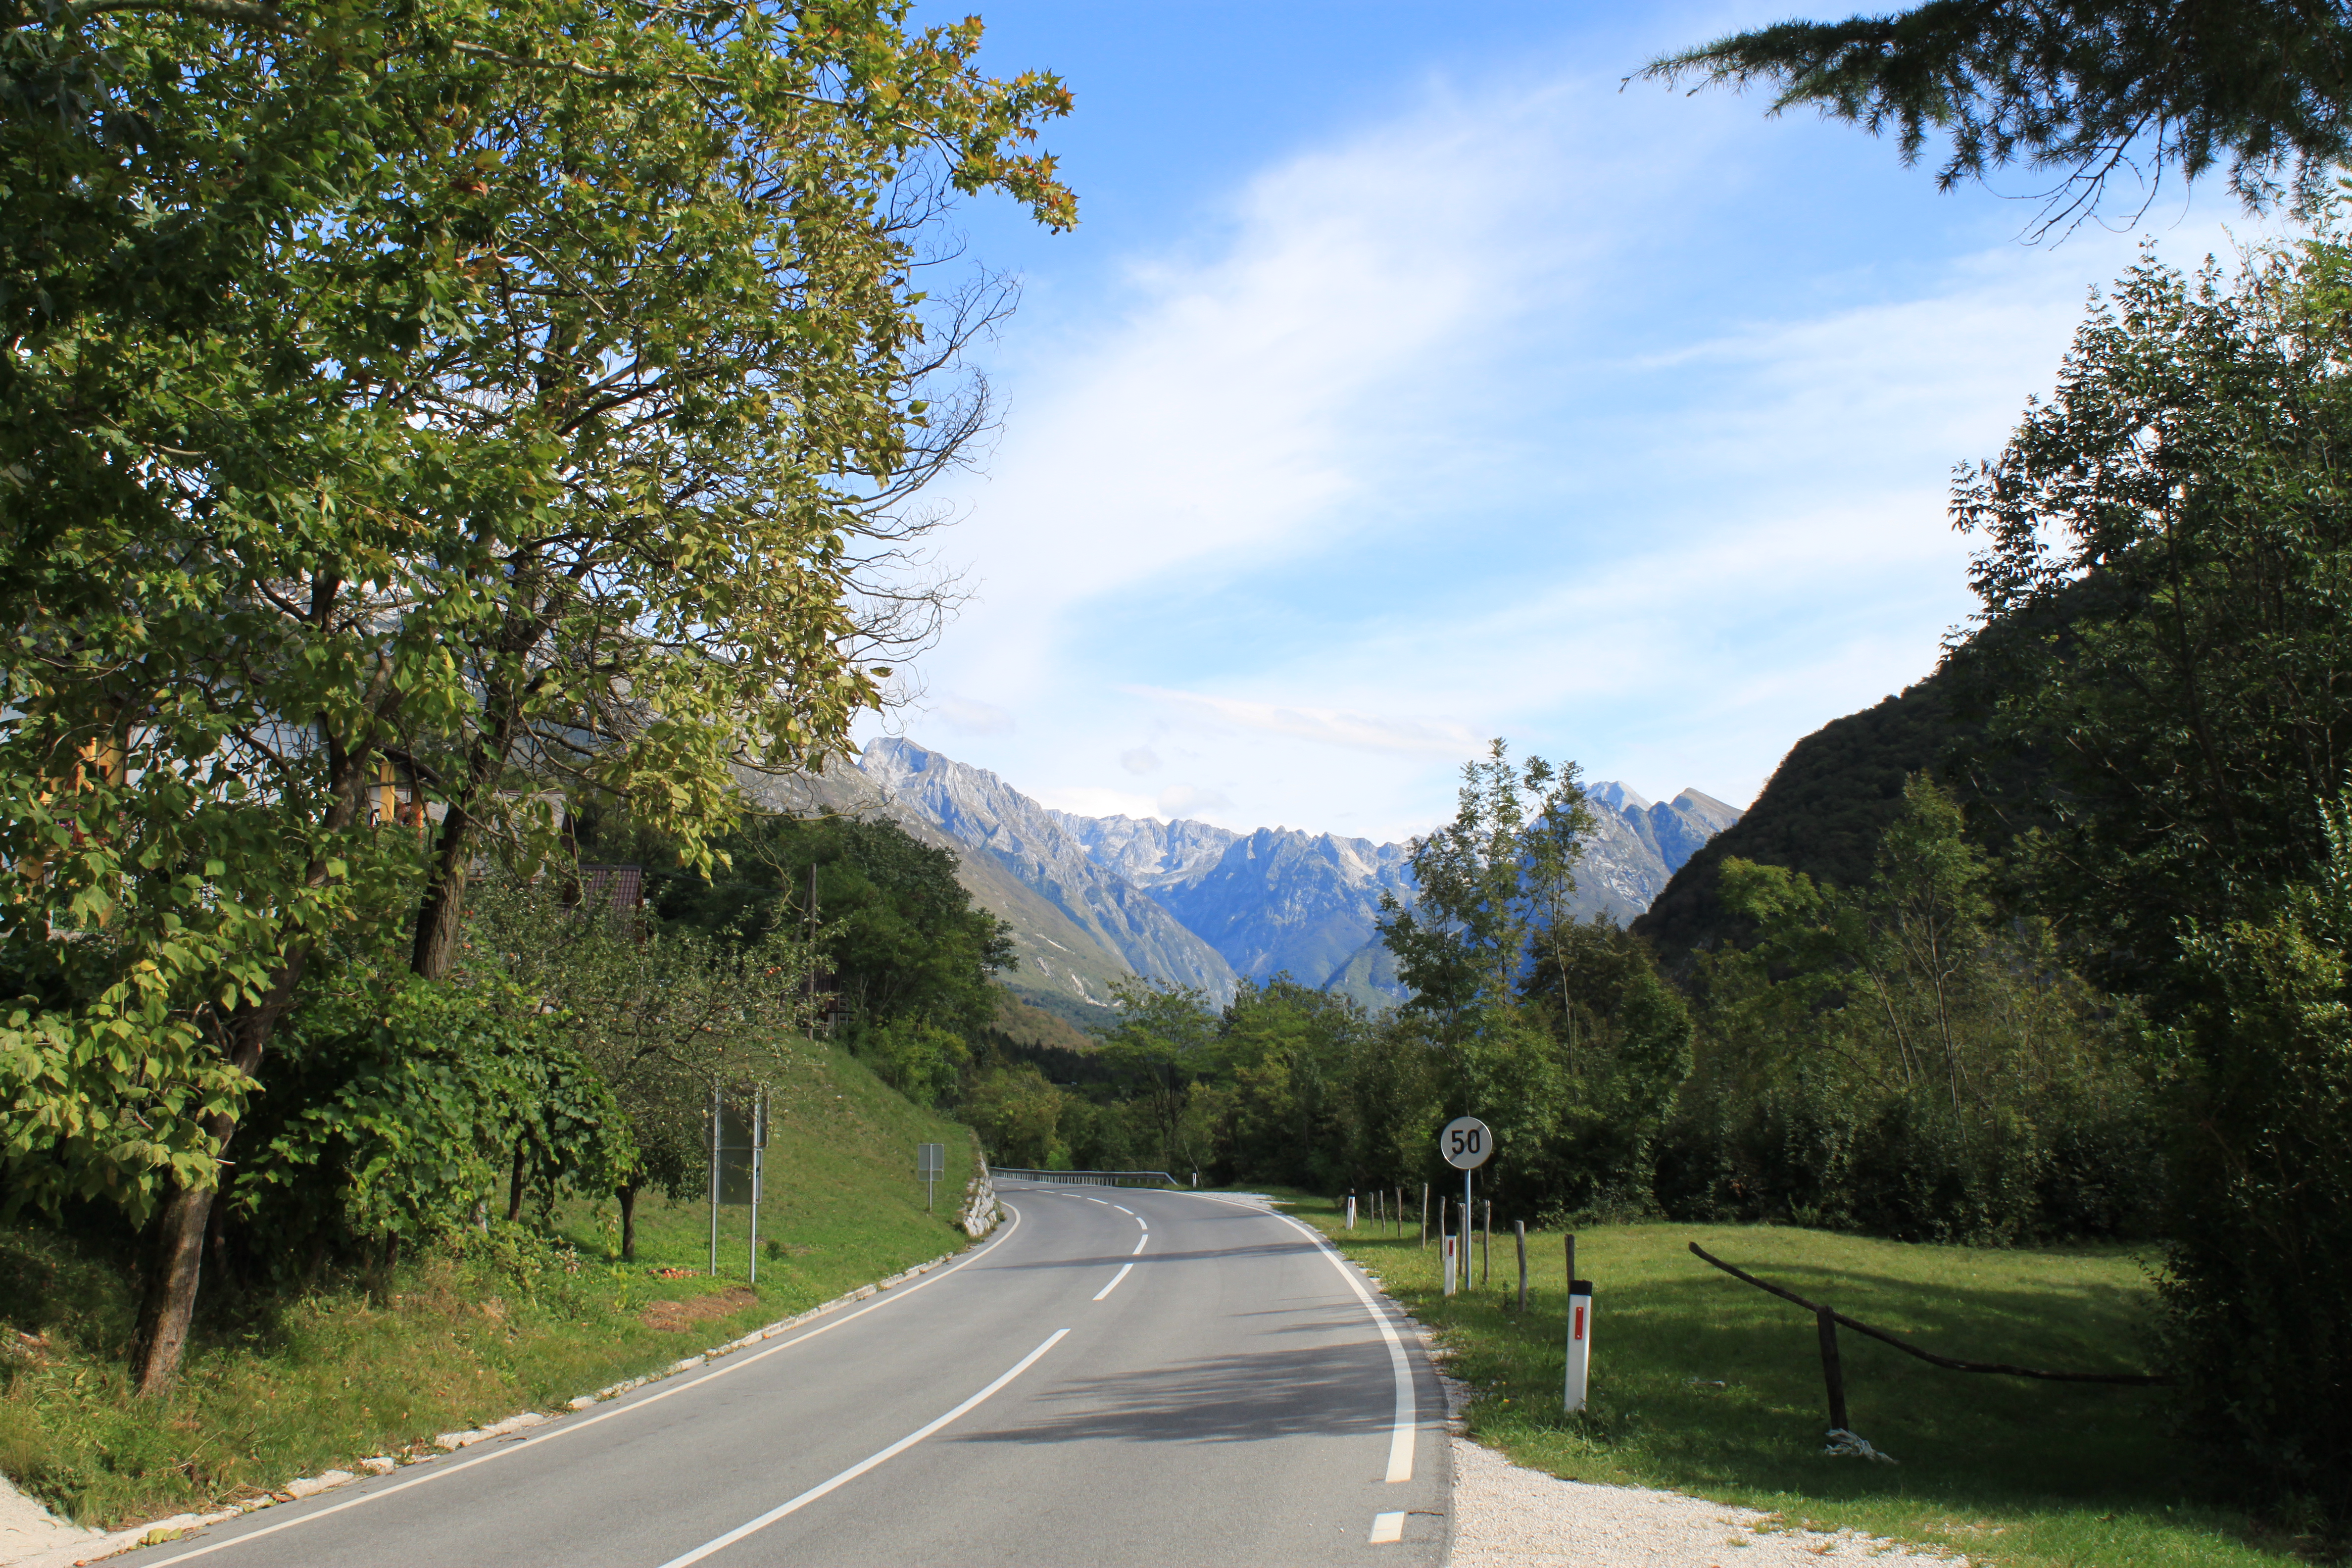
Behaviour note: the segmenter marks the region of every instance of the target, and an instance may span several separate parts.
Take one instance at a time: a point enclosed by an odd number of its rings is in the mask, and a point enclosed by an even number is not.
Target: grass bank
[[[708,1278],[708,1208],[649,1196],[639,1201],[637,1263],[621,1265],[613,1203],[572,1202],[558,1209],[552,1232],[501,1225],[376,1278],[345,1277],[275,1293],[210,1289],[180,1387],[168,1400],[145,1404],[131,1395],[122,1364],[135,1310],[128,1256],[119,1244],[35,1223],[0,1229],[0,1471],[79,1523],[106,1529],[271,1490],[289,1479],[590,1393],[966,1244],[952,1222],[967,1175],[943,1183],[934,1215],[912,1175],[916,1142],[945,1142],[961,1173],[968,1131],[909,1104],[840,1049],[822,1048],[772,1135],[761,1220],[763,1246],[756,1289],[747,1281],[746,1211],[726,1210],[719,1278]]]
[[[1303,1196],[1292,1211],[1324,1228],[1440,1338],[1455,1373],[1479,1393],[1466,1417],[1471,1435],[1524,1465],[1584,1482],[1666,1489],[1780,1513],[1795,1523],[1856,1530],[2019,1568],[2273,1568],[2290,1556],[2200,1491],[2190,1457],[2169,1437],[2164,1390],[2055,1384],[1941,1370],[1848,1331],[1840,1335],[1853,1428],[1901,1462],[1890,1467],[1821,1454],[1827,1422],[1815,1325],[1809,1314],[1707,1267],[1685,1250],[1691,1240],[1749,1271],[1949,1356],[2064,1370],[2137,1372],[2152,1298],[2142,1259],[2125,1247],[2001,1250],[1912,1245],[1782,1227],[1626,1225],[1580,1231],[1578,1272],[1596,1284],[1591,1410],[1579,1419],[1562,1417],[1564,1251],[1559,1232],[1529,1237],[1530,1305],[1524,1320],[1512,1308],[1517,1273],[1511,1236],[1496,1236],[1491,1281],[1449,1300],[1440,1293],[1436,1247],[1339,1227],[1333,1204]]]

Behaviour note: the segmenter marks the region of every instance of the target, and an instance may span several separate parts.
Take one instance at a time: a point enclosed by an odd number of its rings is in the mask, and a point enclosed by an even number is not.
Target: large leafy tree
[[[877,651],[910,634],[895,560],[907,494],[953,456],[979,416],[926,393],[985,307],[929,304],[914,278],[946,195],[997,187],[1057,225],[1073,215],[1050,163],[1017,145],[1067,100],[1052,78],[990,82],[973,69],[977,22],[913,35],[877,0],[713,8],[452,2],[364,14],[324,6],[105,6],[0,15],[0,303],[10,342],[0,360],[0,508],[9,644],[0,736],[0,848],[20,874],[0,925],[26,995],[4,1037],[14,1197],[102,1191],[162,1221],[140,1337],[141,1386],[163,1387],[184,1343],[206,1216],[243,1094],[324,932],[416,910],[413,965],[429,978],[449,967],[468,868],[497,838],[526,853],[553,826],[548,785],[589,777],[698,846],[731,812],[730,762],[798,763],[821,754],[878,695]],[[436,819],[425,856],[373,826],[396,768]]]
[[[1917,159],[1933,133],[1949,138],[1938,181],[1945,188],[2013,165],[2056,177],[2046,216],[2061,225],[2095,209],[2106,182],[2120,173],[2155,176],[2170,168],[2191,180],[2225,165],[2232,190],[2257,211],[2285,195],[2306,206],[2326,193],[2331,172],[2352,148],[2352,15],[2335,0],[1931,0],[1906,10],[1826,22],[1789,21],[1734,35],[1650,65],[1652,79],[1774,87],[1773,112],[1801,106],[1896,139],[1906,163]]]
[[[956,877],[957,858],[948,848],[921,843],[894,821],[835,816],[817,818],[764,817],[744,821],[717,843],[726,858],[706,876],[680,861],[676,842],[624,831],[597,841],[597,858],[644,860],[658,914],[674,924],[751,938],[806,929],[825,972],[831,1007],[849,1033],[916,1020],[976,1038],[995,1024],[1000,994],[992,976],[1016,963],[1004,922],[978,907]]]
[[[2342,374],[2347,261],[2341,246],[2326,242],[2259,258],[2233,283],[2211,269],[2195,279],[2145,260],[2080,330],[2052,402],[2031,408],[1999,459],[1966,472],[1955,491],[1955,515],[1985,542],[1973,573],[1986,618],[2004,634],[1978,639],[1977,684],[1994,700],[1990,738],[2046,767],[2048,786],[2018,802],[1993,792],[1992,807],[2046,813],[2054,823],[2034,859],[2045,902],[2116,984],[2138,991],[2165,984],[2183,915],[2214,925],[2257,914],[2326,852],[2319,803],[2333,798],[2352,762],[2352,664],[2345,606],[2352,566],[2352,505],[2341,476],[2352,435],[2352,392]]]
[[[2032,635],[2004,637],[1984,673],[2004,693],[1990,734],[2047,760],[2055,826],[2034,847],[2034,892],[2112,982],[2147,994],[2157,1028],[2147,1060],[2174,1132],[2172,1317],[2189,1361],[2198,1431],[2226,1449],[2233,1474],[2318,1499],[2338,1525],[2352,1518],[2352,1452],[2340,1415],[2347,1333],[2338,1260],[2352,1254],[2336,1163],[2310,1153],[2342,1096],[2344,824],[2336,813],[2352,752],[2352,499],[2343,481],[2352,423],[2346,342],[2352,313],[2352,250],[2326,232],[2299,245],[2255,255],[2234,279],[2210,268],[2194,279],[2144,262],[2081,330],[2052,403],[2031,408],[1998,461],[1963,475],[1955,510],[1987,542],[1975,574],[1989,618]],[[2239,1343],[2296,1347],[2296,1361],[2239,1366]]]

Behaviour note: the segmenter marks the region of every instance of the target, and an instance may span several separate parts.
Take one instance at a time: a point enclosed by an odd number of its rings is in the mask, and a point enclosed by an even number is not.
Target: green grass
[[[648,1371],[967,1243],[953,1223],[965,1177],[940,1183],[939,1212],[928,1215],[912,1173],[917,1142],[947,1142],[957,1171],[972,1144],[966,1130],[911,1106],[841,1050],[827,1050],[775,1127],[767,1156],[758,1289],[746,1286],[745,1211],[725,1210],[720,1278],[658,1279],[654,1268],[708,1265],[708,1208],[642,1198],[637,1263],[618,1263],[614,1204],[571,1203],[559,1210],[553,1237],[508,1228],[404,1266],[381,1279],[345,1279],[278,1297],[209,1295],[180,1387],[168,1400],[149,1405],[131,1396],[122,1364],[136,1305],[120,1249],[36,1224],[0,1228],[0,1471],[79,1523],[107,1529],[277,1489],[287,1481],[529,1409],[541,1409]]]
[[[1769,1510],[1817,1528],[1844,1527],[2021,1568],[2230,1568],[2289,1561],[2286,1546],[2200,1492],[2192,1458],[2170,1435],[2165,1390],[2058,1384],[1941,1370],[1847,1331],[1840,1335],[1853,1428],[1901,1463],[1889,1467],[1821,1454],[1827,1420],[1815,1323],[1809,1314],[1708,1267],[1685,1250],[1688,1242],[1809,1298],[1951,1356],[2063,1370],[2137,1372],[2152,1300],[2144,1259],[2121,1247],[2002,1250],[1910,1245],[1793,1228],[1641,1224],[1580,1231],[1578,1273],[1596,1283],[1591,1409],[1579,1419],[1561,1415],[1565,1258],[1559,1232],[1529,1237],[1530,1302],[1525,1320],[1511,1310],[1517,1270],[1510,1235],[1496,1236],[1491,1284],[1444,1299],[1433,1245],[1339,1231],[1330,1201],[1303,1196],[1292,1211],[1327,1229],[1452,1352],[1452,1371],[1479,1393],[1467,1415],[1470,1435],[1521,1464],[1585,1482],[1667,1489]]]

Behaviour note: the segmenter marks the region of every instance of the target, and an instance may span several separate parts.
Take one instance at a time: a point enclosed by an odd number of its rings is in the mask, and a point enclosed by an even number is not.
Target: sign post
[[[710,1274],[717,1276],[720,1207],[740,1205],[749,1207],[750,1279],[756,1285],[758,1255],[757,1222],[761,1174],[761,1158],[768,1133],[767,1096],[764,1088],[731,1090],[714,1083],[711,1125],[711,1189]]]
[[[926,1212],[932,1210],[934,1198],[934,1184],[943,1177],[945,1170],[945,1144],[927,1142],[918,1145],[918,1175],[926,1184]]]
[[[1464,1172],[1465,1196],[1455,1237],[1444,1244],[1444,1295],[1455,1294],[1457,1265],[1462,1284],[1466,1286],[1468,1276],[1467,1238],[1473,1215],[1472,1184],[1474,1171],[1493,1156],[1493,1138],[1490,1129],[1478,1118],[1465,1116],[1451,1121],[1440,1133],[1440,1153],[1449,1163]]]

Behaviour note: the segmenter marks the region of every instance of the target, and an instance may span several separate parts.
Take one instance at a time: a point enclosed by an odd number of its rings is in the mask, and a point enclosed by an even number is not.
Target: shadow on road
[[[1350,1344],[1282,1347],[1064,1382],[1038,1399],[1048,1413],[1011,1427],[959,1436],[959,1442],[1048,1443],[1102,1439],[1167,1443],[1221,1443],[1258,1441],[1298,1435],[1345,1436],[1387,1432],[1395,1412],[1387,1353],[1377,1341]]]

